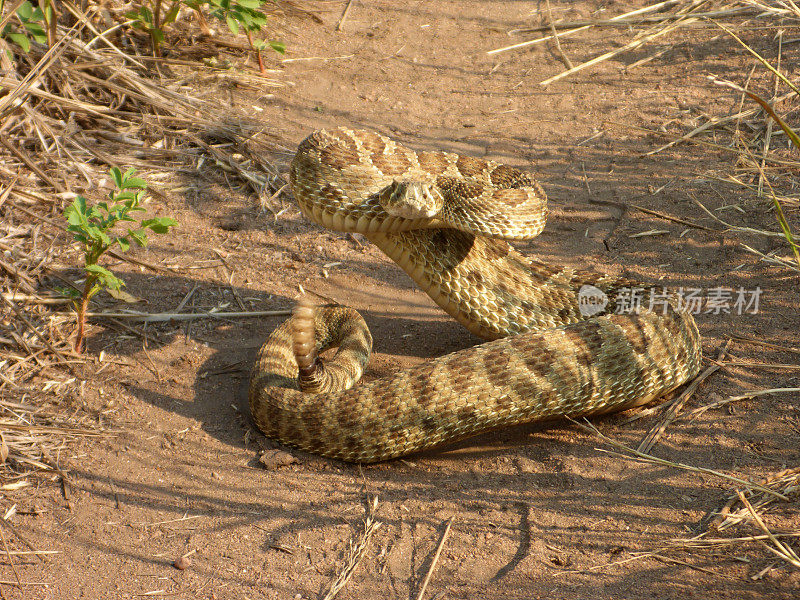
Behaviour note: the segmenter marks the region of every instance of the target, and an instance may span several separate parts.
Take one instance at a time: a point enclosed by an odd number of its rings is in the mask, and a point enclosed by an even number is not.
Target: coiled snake
[[[445,152],[415,152],[377,133],[340,128],[316,131],[301,143],[290,167],[291,188],[303,214],[320,225],[336,230],[362,233],[395,261],[439,306],[474,333],[492,341],[435,359],[385,378],[355,386],[371,349],[370,333],[357,311],[339,306],[315,308],[301,303],[294,317],[276,329],[258,353],[250,384],[250,408],[257,426],[269,437],[316,454],[353,462],[373,462],[393,458],[502,426],[560,417],[602,414],[641,405],[677,387],[698,373],[701,356],[698,330],[691,315],[668,304],[630,314],[611,314],[621,295],[642,284],[621,278],[528,260],[502,239],[526,239],[540,234],[546,220],[546,196],[530,174],[507,166]],[[323,366],[316,353],[338,344],[339,352]],[[606,301],[588,309],[579,300],[585,291]]]

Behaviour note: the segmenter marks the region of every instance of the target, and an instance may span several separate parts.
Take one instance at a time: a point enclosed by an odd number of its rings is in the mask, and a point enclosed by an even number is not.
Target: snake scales
[[[386,378],[354,386],[371,350],[371,336],[358,312],[338,305],[314,309],[301,303],[294,317],[275,330],[259,352],[251,378],[249,398],[254,422],[269,437],[310,452],[352,462],[372,462],[393,458],[502,426],[559,417],[608,413],[643,404],[683,384],[698,372],[701,354],[698,331],[691,315],[670,305],[628,314],[610,314],[619,296],[637,284],[629,280],[526,259],[502,239],[528,239],[543,230],[546,216],[546,196],[531,175],[507,166],[445,152],[415,152],[373,132],[340,129],[316,131],[301,143],[289,169],[292,191],[304,215],[330,229],[362,233],[405,270],[438,305],[474,333],[492,341],[426,362]],[[607,295],[607,308],[589,319],[581,314],[578,297],[584,285]],[[315,353],[330,345],[339,347],[337,355],[323,366]]]

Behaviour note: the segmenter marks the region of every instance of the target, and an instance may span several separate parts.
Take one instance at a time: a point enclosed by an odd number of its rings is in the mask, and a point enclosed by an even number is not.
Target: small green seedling
[[[261,28],[266,25],[268,19],[266,14],[260,10],[266,2],[265,0],[184,0],[185,4],[199,13],[204,5],[208,5],[210,15],[220,21],[225,22],[233,35],[238,35],[240,30],[244,30],[251,48],[256,54],[261,72],[265,73],[265,67],[263,63],[261,52],[268,47],[281,54],[285,53],[285,43],[272,40],[253,39],[253,34],[260,32]]]
[[[208,9],[210,16],[226,23],[231,33],[238,36],[240,29],[244,30],[250,46],[257,55],[260,69],[264,73],[265,69],[260,52],[268,47],[282,54],[286,51],[283,42],[254,39],[252,34],[259,32],[267,22],[267,16],[260,10],[267,0],[174,0],[170,3],[159,0],[143,0],[126,14],[133,27],[147,33],[150,37],[154,56],[161,56],[160,46],[164,39],[164,29],[175,21],[182,5],[195,10],[202,23],[206,23],[203,11]]]
[[[117,245],[122,252],[129,250],[132,241],[142,248],[147,245],[147,230],[160,234],[168,233],[169,228],[177,225],[177,221],[169,217],[159,217],[138,221],[132,217],[132,213],[146,210],[140,206],[146,192],[147,182],[134,176],[135,171],[132,167],[124,173],[115,167],[109,171],[117,189],[109,193],[109,202],[101,202],[89,207],[86,199],[80,195],[64,210],[68,223],[68,231],[72,233],[75,240],[83,246],[85,257],[84,261],[85,279],[83,291],[70,290],[77,316],[77,330],[74,346],[76,352],[81,353],[84,345],[86,313],[90,299],[103,289],[118,292],[126,284],[109,270],[98,264],[99,257]],[[112,235],[111,230],[122,221],[136,223],[136,227],[129,227],[124,235]]]
[[[47,42],[47,33],[45,29],[42,25],[45,21],[45,15],[39,7],[34,8],[30,1],[25,0],[19,7],[16,12],[17,24],[10,22],[0,31],[0,38],[7,39],[17,44],[25,53],[30,51],[31,38],[38,43],[43,44]],[[0,14],[3,12],[2,9],[5,2],[0,1]],[[14,58],[8,50],[9,58]]]
[[[137,7],[125,14],[130,19],[133,27],[147,33],[150,37],[154,56],[161,57],[160,46],[164,39],[164,28],[175,21],[181,6],[181,0],[174,0],[164,14],[162,14],[163,7],[161,0],[145,0]]]

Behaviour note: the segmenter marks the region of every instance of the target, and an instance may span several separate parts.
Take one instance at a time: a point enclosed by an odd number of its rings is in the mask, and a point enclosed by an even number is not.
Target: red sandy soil
[[[88,350],[114,363],[66,400],[101,413],[112,436],[88,440],[63,455],[71,483],[65,493],[55,484],[6,494],[4,502],[19,504],[11,523],[35,548],[59,551],[42,562],[28,555],[14,560],[21,580],[46,584],[25,587],[25,598],[316,598],[341,568],[350,538],[359,534],[367,495],[377,495],[380,528],[340,599],[415,598],[448,519],[455,518],[425,598],[584,599],[792,598],[800,596],[800,572],[753,543],[640,557],[696,532],[706,514],[722,506],[736,484],[704,474],[633,462],[604,452],[604,442],[569,423],[521,426],[408,458],[371,466],[348,465],[295,452],[277,455],[290,465],[260,464],[260,451],[277,447],[257,433],[249,419],[245,388],[254,353],[281,317],[154,325],[146,351],[140,339],[94,323]],[[345,3],[320,3],[322,23],[291,15],[274,22],[289,50],[290,63],[269,55],[284,88],[214,90],[233,115],[255,116],[286,150],[267,157],[285,172],[294,147],[313,129],[341,125],[378,130],[418,149],[445,149],[504,162],[536,172],[551,199],[551,217],[543,235],[517,247],[533,257],[676,287],[763,289],[758,314],[703,314],[697,316],[706,356],[714,356],[731,334],[797,347],[797,277],[741,249],[740,241],[783,256],[790,254],[781,238],[703,231],[608,202],[642,206],[722,231],[692,199],[734,223],[776,231],[775,216],[746,190],[715,178],[737,171],[736,155],[695,145],[680,145],[649,157],[644,154],[669,140],[635,128],[687,131],[699,124],[698,115],[726,115],[738,108],[739,96],[708,81],[709,72],[744,83],[753,61],[726,38],[688,29],[662,39],[668,52],[642,66],[624,69],[662,47],[645,46],[543,88],[538,82],[564,69],[556,50],[547,44],[491,56],[485,52],[523,39],[505,32],[540,21],[538,2],[354,2],[341,32],[334,29]],[[147,311],[171,311],[196,286],[189,308],[290,309],[299,286],[362,311],[377,342],[369,379],[479,342],[439,310],[395,265],[363,239],[323,230],[305,220],[287,195],[263,210],[254,198],[200,172],[171,181],[150,203],[155,212],[176,216],[181,226],[136,255],[149,261],[203,267],[164,276],[117,264],[131,294],[148,299]],[[799,463],[800,397],[777,393],[675,421],[652,452],[662,458],[758,480]],[[798,386],[797,371],[732,366],[716,373],[699,390],[685,410],[750,390]],[[630,41],[630,32],[606,28],[563,40],[562,49],[577,63]],[[625,423],[625,415],[594,420],[604,434],[635,447],[659,417]],[[553,3],[560,18],[613,16],[643,2]],[[796,363],[797,355],[749,343],[733,342],[732,358],[755,363]],[[796,499],[765,514],[767,525],[781,532],[800,528]],[[784,48],[784,65],[798,65],[798,44]],[[190,552],[188,569],[176,570],[172,561]],[[772,57],[775,45],[765,38],[757,48]],[[6,560],[0,580],[15,579]],[[5,598],[21,597],[19,591],[3,585]],[[10,549],[26,550],[15,535]],[[668,233],[632,238],[653,229]]]

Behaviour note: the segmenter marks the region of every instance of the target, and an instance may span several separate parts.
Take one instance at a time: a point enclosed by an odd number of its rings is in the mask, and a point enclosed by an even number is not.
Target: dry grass
[[[220,71],[187,54],[198,47],[186,41],[195,24],[183,19],[175,27],[169,42],[174,51],[165,59],[148,58],[148,40],[125,27],[122,3],[89,3],[87,12],[63,1],[53,47],[33,44],[28,54],[0,39],[0,324],[0,452],[0,481],[29,476],[32,471],[61,470],[60,453],[75,436],[95,435],[104,429],[102,416],[82,413],[80,384],[101,366],[92,358],[74,355],[68,343],[75,324],[67,302],[56,290],[76,283],[62,277],[63,269],[81,264],[66,234],[62,214],[64,206],[79,193],[96,202],[106,195],[101,185],[109,166],[136,167],[143,177],[173,173],[189,174],[202,180],[199,169],[219,173],[234,185],[245,186],[268,205],[284,186],[275,168],[263,159],[265,149],[275,150],[276,143],[258,122],[229,117],[215,104],[187,90],[211,89],[227,84],[264,89],[283,85],[279,80],[261,76],[251,69]],[[114,256],[161,273],[175,268],[149,264],[133,256]],[[212,54],[216,43],[230,49],[231,42],[210,37],[204,42]],[[111,326],[139,332],[123,322],[103,320]],[[6,3],[8,21],[15,3]],[[158,193],[160,187],[151,180],[150,189]],[[6,54],[7,48],[16,52],[12,61]]]
[[[718,213],[688,194],[708,218],[704,221],[711,227],[646,210],[655,216],[725,234],[744,251],[757,255],[765,268],[791,278],[800,272],[800,251],[796,237],[800,199],[798,192],[798,115],[800,111],[800,93],[789,77],[797,72],[785,55],[789,51],[795,58],[800,29],[800,5],[792,1],[709,2],[702,0],[665,0],[616,15],[606,13],[596,19],[554,21],[549,4],[538,10],[541,25],[508,31],[510,36],[526,36],[527,40],[492,50],[488,54],[519,52],[536,45],[547,44],[565,62],[576,63],[540,82],[544,85],[590,73],[591,69],[609,60],[624,61],[625,52],[635,49],[647,56],[627,65],[627,72],[655,59],[669,60],[676,47],[669,42],[681,30],[692,30],[703,44],[717,43],[753,59],[750,74],[745,81],[731,81],[709,72],[697,73],[720,86],[720,94],[733,94],[738,108],[725,115],[708,115],[697,109],[646,133],[667,137],[669,141],[646,154],[653,156],[686,143],[697,144],[715,153],[723,152],[732,158],[727,169],[703,173],[702,177],[737,199],[724,203],[738,212]],[[796,552],[791,546],[800,535],[796,532],[771,532],[763,517],[764,512],[778,503],[795,508],[799,500],[797,468],[767,478],[764,484],[738,481],[745,486],[730,496],[720,530],[736,525],[756,527],[755,533],[710,541],[707,531],[689,540],[680,540],[668,546],[628,560],[650,557],[667,560],[663,553],[678,549],[685,551],[724,545],[756,543],[794,568],[800,567]],[[728,363],[713,361],[711,366],[670,405],[636,450],[626,448],[604,437],[622,452],[621,456],[632,456],[641,461],[704,472],[735,481],[739,478],[686,465],[670,463],[647,454],[679,412],[700,381]],[[567,58],[572,48],[560,41],[574,41],[592,30],[627,27],[629,41],[618,47],[580,61]],[[756,396],[785,391],[796,394],[795,387],[753,391],[695,409],[683,418],[693,418],[720,405]],[[776,249],[759,251],[760,244],[772,246],[781,239],[786,244]],[[793,369],[795,365],[770,365],[774,368]],[[656,235],[657,230],[637,235]],[[631,124],[614,124],[639,129]]]
[[[778,113],[790,119],[796,116],[800,103],[797,89],[782,70],[784,49],[798,42],[797,32],[800,27],[800,6],[792,1],[763,2],[752,0],[733,2],[711,2],[707,0],[665,0],[617,15],[594,19],[554,21],[549,4],[538,11],[542,25],[511,30],[509,36],[540,36],[488,51],[489,55],[520,51],[541,44],[549,44],[569,67],[540,82],[544,87],[610,60],[621,60],[625,53],[635,49],[646,52],[655,40],[662,40],[662,47],[655,47],[646,57],[626,66],[628,71],[673,51],[675,47],[662,39],[681,30],[690,29],[702,34],[704,44],[727,38],[735,40],[757,60],[747,82],[728,82],[712,75],[710,79],[736,89],[740,94],[739,109],[727,115],[694,115],[688,131],[648,130],[650,134],[671,137],[671,141],[647,153],[652,155],[688,142],[732,153],[737,162],[730,172],[705,174],[745,190],[763,210],[773,210],[778,230],[743,228],[751,233],[785,238],[791,256],[776,256],[774,251],[766,255],[741,240],[736,241],[746,251],[759,255],[765,263],[799,271],[800,251],[785,212],[799,208],[795,176],[798,165],[796,154],[782,137],[789,132]],[[573,65],[560,41],[591,30],[627,27],[631,37],[628,43]],[[766,38],[774,47],[775,60],[768,61],[742,38],[749,39],[761,49]],[[766,89],[764,101],[751,92],[751,87]],[[748,98],[761,102],[762,108],[743,101]],[[701,140],[701,135],[714,135],[713,141]],[[719,142],[720,137],[729,137],[727,142]]]
[[[589,570],[601,569],[640,559],[653,558],[670,562],[676,561],[664,555],[671,552],[693,552],[723,546],[744,545],[756,543],[791,567],[800,569],[800,559],[793,547],[800,538],[800,531],[772,531],[765,522],[768,510],[778,507],[786,508],[796,506],[800,499],[800,468],[785,469],[765,477],[761,483],[749,481],[714,470],[666,460],[628,447],[604,435],[592,424],[575,423],[585,431],[594,435],[617,450],[610,453],[619,457],[647,464],[662,466],[709,475],[741,485],[727,499],[720,508],[709,513],[701,526],[702,531],[693,537],[676,540],[653,551],[637,554],[630,558],[597,566]],[[738,533],[729,537],[711,537],[714,533],[718,534],[735,527]],[[757,533],[745,535],[748,526],[757,528]],[[776,564],[772,563],[759,577]]]

